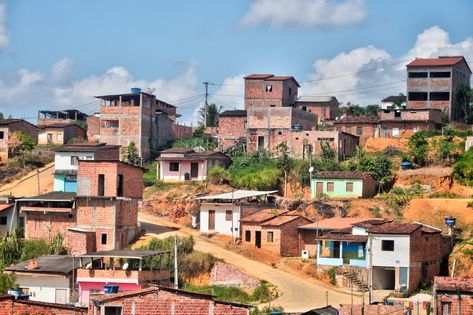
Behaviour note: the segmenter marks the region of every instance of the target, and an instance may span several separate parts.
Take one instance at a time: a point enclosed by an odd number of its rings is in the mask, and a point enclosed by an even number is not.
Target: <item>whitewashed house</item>
[[[14,275],[17,283],[23,294],[29,294],[30,300],[43,302],[67,304],[71,303],[71,291],[73,288],[73,275],[79,267],[79,258],[74,258],[68,255],[45,255],[9,267],[5,269],[5,273]]]
[[[206,196],[195,198],[201,202],[200,207],[200,231],[203,233],[218,233],[236,238],[241,238],[241,229],[240,220],[245,217],[257,212],[274,206],[267,196],[278,191],[258,191],[236,190],[231,192],[215,195]]]

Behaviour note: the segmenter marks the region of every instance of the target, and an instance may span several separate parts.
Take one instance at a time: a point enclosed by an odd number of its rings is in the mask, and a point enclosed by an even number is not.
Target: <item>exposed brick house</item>
[[[0,295],[0,314],[17,315],[55,315],[59,314],[66,315],[87,315],[88,313],[87,308],[82,308],[69,305],[55,303],[51,303],[27,300],[17,299],[16,300],[15,296],[6,294],[7,295]]]
[[[79,160],[77,197],[75,197],[76,213],[74,225],[70,227],[68,232],[69,248],[72,254],[80,254],[89,251],[99,251],[125,248],[138,234],[138,208],[141,202],[143,193],[143,169],[118,161],[99,161]]]
[[[88,115],[82,112],[75,109],[70,110],[42,110],[38,111],[38,127],[42,127],[51,125],[62,124],[74,124],[80,121],[86,121],[88,116]]]
[[[318,117],[318,123],[328,120],[333,120],[337,117],[338,111],[340,104],[335,96],[302,96],[297,99],[296,108],[316,114]]]
[[[17,131],[20,131],[25,133],[31,137],[37,142],[38,138],[38,128],[34,125],[25,120],[21,119],[2,119],[0,122],[0,163],[8,160],[9,156],[9,141],[11,134]]]
[[[416,132],[422,130],[437,130],[441,128],[442,120],[442,114],[441,110],[433,108],[418,108],[416,109],[409,109],[383,110],[379,111],[379,115],[380,137],[398,137],[403,133],[407,131]]]
[[[69,143],[70,140],[76,138],[83,139],[87,140],[87,133],[85,129],[74,123],[67,123],[65,124],[57,123],[55,124],[50,124],[39,126],[38,139],[38,144],[45,145],[63,145]]]
[[[95,113],[92,115],[88,116],[86,120],[87,126],[87,138],[89,142],[99,142],[100,138],[100,113]]]
[[[465,117],[465,113],[461,105],[456,100],[455,93],[457,86],[462,83],[470,86],[471,70],[463,56],[442,56],[437,58],[418,58],[407,64],[407,109],[428,108],[434,108],[439,109],[452,121],[462,121]]]
[[[296,105],[299,83],[291,76],[276,76],[272,74],[253,74],[244,78],[245,80],[245,102],[244,107],[246,110],[257,107],[292,107]]]
[[[172,148],[167,150],[161,151],[161,155],[158,159],[159,161],[158,178],[164,181],[206,180],[208,172],[214,165],[226,168],[230,165],[231,161],[230,157],[221,152],[197,152],[191,148]]]
[[[220,150],[225,150],[236,145],[244,145],[246,142],[247,114],[247,110],[226,110],[219,115],[218,130],[217,137],[218,135],[218,146]]]
[[[360,145],[365,145],[367,138],[375,138],[379,137],[379,117],[375,116],[349,116],[347,117],[343,117],[333,122],[335,130],[344,132],[352,134],[358,136],[360,139]]]
[[[186,291],[160,286],[129,292],[97,296],[90,300],[89,315],[104,314],[112,314],[131,315],[166,314],[185,315],[183,314],[204,315],[249,315],[250,306],[233,302],[224,302],[215,300],[213,296],[205,294]]]
[[[162,105],[167,104],[157,99],[155,95],[143,92],[133,89],[131,93],[123,94],[96,96],[101,101],[100,116],[100,130],[99,141],[124,147],[128,146],[132,141],[136,144],[139,154],[144,160],[148,160],[157,154],[160,146],[164,145],[173,139],[173,114],[173,109]]]
[[[175,139],[179,139],[191,137],[193,132],[193,128],[190,126],[183,125],[174,123],[172,127],[173,133],[173,138]]]
[[[388,305],[378,304],[372,305],[366,304],[363,306],[359,304],[353,304],[355,305],[348,304],[344,304],[340,306],[338,315],[401,315],[410,314],[404,307],[396,305]]]
[[[436,315],[468,315],[473,314],[473,278],[449,277],[434,277],[433,294],[433,314]]]

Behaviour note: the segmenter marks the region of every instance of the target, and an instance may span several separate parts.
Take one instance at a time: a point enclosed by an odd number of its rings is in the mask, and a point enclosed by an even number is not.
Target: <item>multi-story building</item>
[[[88,116],[88,115],[80,111],[74,109],[72,110],[56,110],[58,111],[50,110],[42,110],[38,111],[38,127],[42,127],[52,125],[63,124],[61,125],[73,124],[81,122],[85,122]]]
[[[466,115],[462,106],[455,97],[456,89],[462,83],[470,86],[471,71],[464,57],[460,56],[456,56],[444,57],[443,56],[436,58],[418,58],[407,64],[407,109],[432,108],[440,109],[451,121],[460,121],[464,119]]]
[[[121,146],[113,145],[107,145],[104,143],[80,143],[74,144],[66,145],[56,149],[55,156],[54,188],[54,191],[75,192],[77,191],[77,173],[79,162],[79,160],[113,160],[118,161],[120,154],[119,150]]]
[[[379,111],[379,117],[380,137],[399,137],[403,133],[408,131],[413,132],[424,130],[437,130],[441,128],[442,120],[442,115],[441,110],[432,108],[424,108],[422,109],[405,109],[383,110]]]
[[[313,113],[317,115],[320,123],[329,120],[333,120],[337,117],[340,104],[335,96],[302,96],[297,99],[296,108]]]
[[[0,163],[8,160],[10,148],[9,141],[11,134],[18,131],[23,132],[33,138],[36,142],[38,139],[38,128],[34,125],[25,120],[21,119],[2,119],[0,122]]]
[[[125,147],[134,142],[138,150],[139,155],[146,161],[158,154],[158,148],[167,143],[173,139],[173,121],[170,117],[175,116],[175,107],[156,99],[155,95],[143,92],[139,89],[132,89],[131,93],[110,95],[97,96],[101,101],[99,135],[98,137],[99,141],[109,144],[118,145]]]
[[[293,76],[276,76],[272,74],[253,74],[244,78],[245,80],[245,102],[244,107],[246,110],[257,107],[287,107],[289,106],[294,107],[296,103],[297,99],[299,84]]]
[[[244,145],[246,142],[246,131],[248,118],[247,117],[247,110],[226,110],[219,115],[218,130],[217,134],[218,140],[218,146],[221,150],[225,150],[232,147],[236,145]]]
[[[39,127],[38,138],[38,144],[45,145],[62,145],[67,144],[73,139],[87,140],[87,133],[85,129],[78,125],[74,123],[68,123],[64,124],[60,123],[50,123],[52,124],[43,125]]]

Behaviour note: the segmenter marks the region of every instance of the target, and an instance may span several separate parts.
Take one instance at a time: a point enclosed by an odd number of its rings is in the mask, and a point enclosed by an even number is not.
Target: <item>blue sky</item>
[[[215,0],[188,1],[62,0],[0,0],[0,111],[19,117],[33,118],[37,109],[56,109],[76,107],[90,113],[98,108],[92,95],[125,92],[132,86],[155,87],[157,97],[177,104],[185,122],[193,121],[194,110],[202,101],[203,81],[227,84],[210,86],[212,101],[229,108],[242,106],[242,75],[259,72],[292,75],[303,85],[300,94],[311,95],[334,94],[340,101],[364,104],[375,103],[385,96],[405,92],[404,60],[447,54],[464,54],[469,61],[473,60],[473,37],[470,19],[473,11],[473,1],[450,1],[268,0],[227,1]]]

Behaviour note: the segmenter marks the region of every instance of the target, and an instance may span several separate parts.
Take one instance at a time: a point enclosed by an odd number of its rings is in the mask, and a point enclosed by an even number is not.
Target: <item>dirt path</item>
[[[151,215],[140,214],[140,221],[142,225],[149,233],[158,237],[162,238],[176,234],[181,235],[193,235],[196,243],[195,248],[200,251],[207,252],[236,266],[243,269],[254,276],[262,280],[265,280],[277,286],[282,295],[272,304],[284,307],[285,311],[296,312],[306,311],[318,307],[326,306],[326,292],[328,296],[328,303],[335,306],[352,302],[349,294],[341,293],[333,290],[316,281],[312,281],[306,278],[280,270],[259,262],[255,261],[226,249],[200,236],[198,232],[194,230],[186,228],[182,228],[162,218],[158,218]],[[354,297],[354,303],[360,303],[361,299],[358,297]]]
[[[37,170],[31,172],[20,179],[8,184],[4,185],[0,188],[0,196],[5,195],[11,195],[15,197],[27,197],[34,196],[45,193],[53,191],[54,181],[54,163],[50,163],[44,167]],[[39,190],[38,192],[38,176],[39,178]]]

